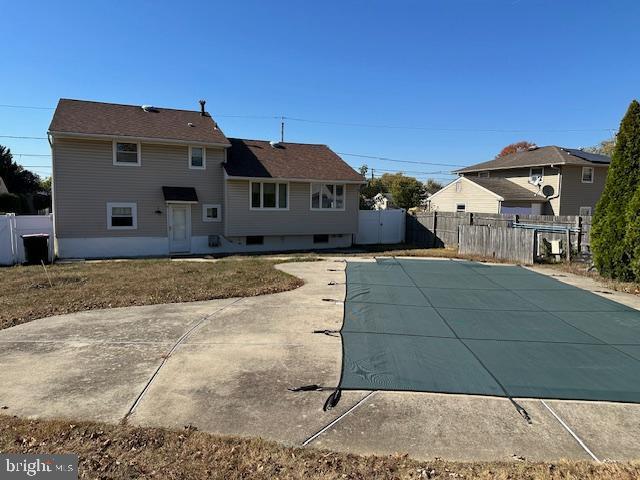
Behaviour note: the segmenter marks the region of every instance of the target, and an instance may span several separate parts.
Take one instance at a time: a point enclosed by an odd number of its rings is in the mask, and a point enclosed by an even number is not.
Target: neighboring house
[[[388,193],[378,193],[373,197],[372,208],[374,210],[381,210],[394,209],[396,208],[393,203],[393,199],[392,194]]]
[[[201,111],[191,111],[60,99],[48,132],[52,143],[54,224],[57,255],[62,258],[79,257],[85,258],[145,256],[323,248],[350,246],[358,227],[359,191],[363,178],[325,145],[285,143],[227,138],[201,104]]]
[[[8,194],[9,192],[4,181],[2,177],[0,177],[0,194]]]
[[[458,170],[460,177],[429,197],[428,201],[430,210],[449,211],[462,211],[484,213],[505,213],[559,215],[592,215],[596,204],[603,190],[610,161],[610,157],[557,146],[536,147]]]

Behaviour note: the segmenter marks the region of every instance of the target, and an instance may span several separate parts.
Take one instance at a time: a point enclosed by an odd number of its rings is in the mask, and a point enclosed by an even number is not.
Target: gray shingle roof
[[[603,165],[608,165],[611,161],[609,157],[603,155],[593,154],[574,149],[565,148],[556,146],[547,146],[516,153],[456,170],[457,173],[464,173],[500,169],[552,165],[579,165],[586,166]]]
[[[547,201],[546,197],[540,195],[504,178],[484,178],[468,176],[463,177],[469,180],[476,184],[481,186],[502,197],[506,201],[520,201],[543,202]]]
[[[228,145],[229,141],[208,114],[204,116],[198,111],[154,108],[150,111],[145,111],[139,106],[66,99],[60,99],[49,128],[51,133],[59,133],[159,139],[208,144]]]

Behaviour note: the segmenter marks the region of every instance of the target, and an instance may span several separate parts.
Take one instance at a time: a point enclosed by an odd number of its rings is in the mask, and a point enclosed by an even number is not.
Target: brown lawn
[[[0,268],[0,329],[48,316],[94,309],[206,300],[222,298],[259,295],[280,292],[297,288],[303,284],[302,280],[274,268],[275,264],[292,260],[238,259],[229,258],[215,262],[170,261],[169,259],[89,262],[49,265],[47,269],[51,284],[42,266],[20,266]]]
[[[364,479],[527,479],[531,480],[558,479],[588,480],[593,479],[628,480],[640,478],[640,463],[546,462],[542,463],[524,461],[479,463],[458,463],[439,460],[420,462],[403,455],[385,456],[361,456],[310,449],[284,447],[275,443],[257,439],[241,439],[211,435],[186,427],[182,431],[95,423],[45,420],[30,420],[0,415],[0,453],[77,453],[80,459],[80,478],[111,479],[187,479],[191,480],[212,479]]]

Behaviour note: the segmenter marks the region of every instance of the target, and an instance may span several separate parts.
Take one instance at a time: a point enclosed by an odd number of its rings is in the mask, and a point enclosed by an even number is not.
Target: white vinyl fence
[[[405,223],[406,213],[404,209],[391,209],[387,210],[359,210],[359,222],[358,233],[355,239],[355,244],[393,244],[404,243],[405,239]]]
[[[25,261],[25,256],[23,242],[21,235],[36,234],[43,233],[49,235],[49,260],[53,260],[53,215],[32,215],[16,216],[12,214],[0,215],[0,265],[11,265],[21,263]]]

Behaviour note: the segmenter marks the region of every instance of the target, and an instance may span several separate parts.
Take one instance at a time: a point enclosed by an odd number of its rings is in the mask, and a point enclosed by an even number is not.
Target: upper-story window
[[[194,169],[206,169],[206,151],[204,147],[189,146],[189,168]]]
[[[530,173],[529,178],[531,182],[541,182],[543,181],[544,173],[544,168],[542,167],[534,167],[530,168]]]
[[[342,184],[313,183],[311,186],[311,210],[345,210],[345,195],[346,185]]]
[[[141,148],[139,142],[125,142],[113,141],[113,164],[117,165],[141,166]]]
[[[288,209],[288,183],[261,182],[250,182],[250,209]]]
[[[582,183],[593,183],[594,179],[594,168],[592,167],[582,167],[582,173],[581,177],[582,179]]]
[[[490,172],[488,171],[480,171],[482,172],[478,172],[478,177],[481,178],[489,178],[490,176]]]

